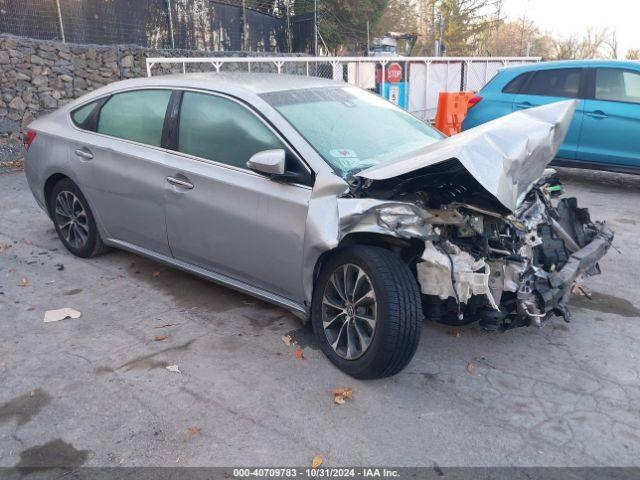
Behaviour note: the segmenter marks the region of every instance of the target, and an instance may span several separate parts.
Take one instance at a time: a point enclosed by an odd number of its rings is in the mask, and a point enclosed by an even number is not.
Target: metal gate
[[[406,95],[401,105],[415,115],[425,120],[432,120],[435,115],[439,92],[476,91],[483,87],[502,67],[539,62],[540,57],[311,57],[302,56],[298,57],[184,57],[146,58],[147,75],[151,76],[154,70],[164,74],[169,73],[197,71],[233,71],[266,72],[281,74],[294,74],[343,80],[351,84],[389,96],[390,90],[387,84],[387,69],[393,64],[395,69],[399,64],[404,72],[402,78],[406,85]]]

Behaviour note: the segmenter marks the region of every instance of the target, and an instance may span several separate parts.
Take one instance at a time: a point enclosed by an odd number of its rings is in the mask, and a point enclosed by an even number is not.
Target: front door
[[[640,167],[640,98],[640,72],[616,68],[596,68],[595,73],[595,89],[593,99],[585,101],[585,115],[577,155],[579,160],[625,166]]]
[[[175,258],[297,301],[302,298],[301,272],[302,252],[308,204],[311,192],[311,186],[276,182],[247,168],[246,163],[253,154],[265,150],[286,147],[278,136],[255,114],[237,101],[218,95],[185,91],[181,103],[175,154],[168,154],[166,160],[171,173],[165,182],[166,219],[169,244]],[[289,153],[288,169],[305,168],[293,155]]]

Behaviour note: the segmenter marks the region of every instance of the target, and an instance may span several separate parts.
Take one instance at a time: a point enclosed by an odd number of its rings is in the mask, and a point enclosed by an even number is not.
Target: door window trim
[[[587,72],[588,80],[587,91],[588,97],[585,99],[605,102],[618,103],[630,105],[636,105],[640,106],[640,102],[632,102],[621,100],[599,99],[595,97],[596,88],[597,70],[600,69],[608,69],[626,71],[640,76],[640,70],[636,70],[631,68],[613,66],[609,67],[605,66],[589,67]]]
[[[244,169],[212,160],[188,154],[164,147],[162,142],[160,147],[142,143],[131,140],[104,134],[97,132],[95,128],[93,130],[81,128],[74,123],[71,117],[73,112],[93,102],[100,101],[99,108],[95,109],[91,116],[95,121],[93,125],[97,127],[97,122],[101,108],[113,95],[128,92],[144,90],[171,90],[172,92],[167,109],[167,113],[173,105],[172,101],[174,97],[173,93],[187,91],[222,96],[234,101],[250,111],[261,121],[278,137],[300,165],[309,172],[310,184],[286,183],[290,185],[308,189],[312,189],[315,182],[316,173],[308,164],[286,138],[252,106],[230,95],[211,90],[176,86],[155,86],[135,86],[107,93],[102,96],[90,99],[67,112],[67,119],[71,128],[83,133],[94,135],[108,139],[112,139],[170,154],[179,156],[225,168],[231,169],[245,174],[261,178],[266,178],[265,176],[248,169]],[[168,126],[169,117],[165,115],[165,120],[163,127],[162,141],[165,141],[165,130]]]

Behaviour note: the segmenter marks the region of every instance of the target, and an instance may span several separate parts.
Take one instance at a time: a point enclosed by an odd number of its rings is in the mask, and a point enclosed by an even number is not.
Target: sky
[[[540,28],[544,32],[548,31],[559,36],[568,36],[575,33],[582,34],[588,26],[597,27],[606,27],[617,32],[619,49],[618,54],[620,58],[624,58],[626,51],[631,48],[640,48],[640,35],[639,31],[640,3],[636,0],[504,0],[504,12],[511,19],[521,18],[524,12],[527,19],[533,20]]]

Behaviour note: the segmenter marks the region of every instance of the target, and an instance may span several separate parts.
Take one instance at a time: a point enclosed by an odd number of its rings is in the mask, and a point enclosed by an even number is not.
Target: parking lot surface
[[[321,455],[327,465],[459,466],[552,466],[639,465],[640,449],[640,177],[561,170],[569,194],[576,194],[595,219],[606,220],[616,232],[614,247],[601,263],[603,275],[589,279],[587,286],[592,298],[575,297],[571,324],[555,318],[541,329],[523,328],[500,334],[485,333],[474,325],[457,330],[425,321],[419,348],[411,364],[396,377],[373,381],[356,381],[334,368],[318,349],[309,330],[287,311],[129,253],[114,251],[89,261],[73,257],[60,244],[51,222],[35,204],[22,172],[0,174],[0,329],[0,467],[26,466],[49,459],[67,458],[67,464],[91,466],[150,466],[309,465],[314,455]],[[81,311],[82,317],[44,324],[44,311],[66,307]],[[332,389],[353,387],[353,399],[335,405]],[[288,346],[281,339],[288,334],[295,342]],[[175,365],[180,373],[166,369]]]

